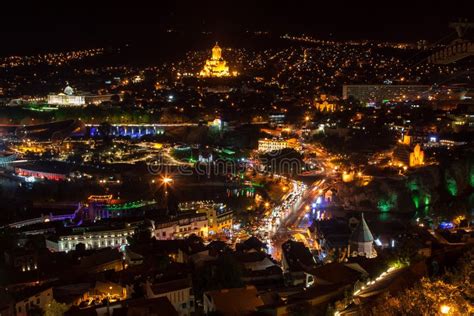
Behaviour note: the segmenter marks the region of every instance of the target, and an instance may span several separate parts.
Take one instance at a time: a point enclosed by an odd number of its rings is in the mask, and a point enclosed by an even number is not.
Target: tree
[[[424,278],[412,288],[406,290],[400,294],[392,297],[387,294],[378,298],[371,312],[372,315],[439,315],[442,307],[447,314],[452,316],[471,315],[474,313],[474,283],[472,282],[474,267],[474,249],[465,253],[465,257],[461,258],[455,270],[447,273],[440,278],[432,279]]]
[[[69,310],[70,307],[67,304],[61,303],[58,302],[53,299],[48,305],[46,305],[44,312],[44,316],[57,316],[64,315],[65,312]]]

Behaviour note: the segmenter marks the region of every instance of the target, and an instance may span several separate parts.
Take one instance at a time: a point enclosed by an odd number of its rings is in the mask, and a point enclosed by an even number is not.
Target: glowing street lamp
[[[165,176],[164,178],[163,176],[162,182],[165,184],[169,184],[174,181],[173,180],[173,179],[169,177]]]
[[[440,310],[441,314],[448,315],[451,309],[452,308],[448,305],[444,304],[440,306]]]
[[[173,179],[172,178],[168,176],[164,176],[161,180],[164,185],[164,190],[165,200],[167,215],[169,212],[168,194],[168,185],[170,185],[173,181]]]

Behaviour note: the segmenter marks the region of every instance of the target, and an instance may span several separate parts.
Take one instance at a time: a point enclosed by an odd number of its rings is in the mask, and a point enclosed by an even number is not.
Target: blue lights
[[[446,222],[442,222],[439,224],[439,228],[445,230],[453,229],[454,228],[454,224],[452,222],[448,222],[444,221]]]
[[[159,127],[153,126],[131,125],[124,126],[118,125],[114,125],[111,129],[111,135],[115,136],[135,138],[140,138],[147,135],[164,135],[164,129]],[[100,137],[101,135],[99,129],[95,126],[90,126],[89,133],[90,137]]]

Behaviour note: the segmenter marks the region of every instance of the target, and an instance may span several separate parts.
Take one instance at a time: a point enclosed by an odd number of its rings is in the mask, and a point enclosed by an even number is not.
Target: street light
[[[173,180],[173,179],[169,177],[165,176],[166,177],[163,177],[162,181],[164,184],[168,184],[174,181]]]
[[[441,314],[449,314],[449,313],[451,309],[452,308],[448,305],[443,304],[442,306],[441,304],[440,310]]]
[[[164,186],[164,196],[166,208],[167,214],[169,213],[168,196],[168,185],[170,185],[173,181],[173,179],[172,178],[168,176],[164,176],[161,180]]]

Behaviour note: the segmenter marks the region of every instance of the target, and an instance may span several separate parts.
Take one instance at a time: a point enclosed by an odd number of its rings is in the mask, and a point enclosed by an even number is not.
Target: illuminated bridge
[[[135,138],[139,138],[143,136],[150,135],[163,135],[166,128],[177,127],[185,127],[198,126],[198,123],[178,123],[176,124],[111,124],[110,135],[115,136],[119,136]],[[88,130],[88,134],[92,137],[96,137],[101,135],[100,130],[100,125],[96,124],[85,124]]]

